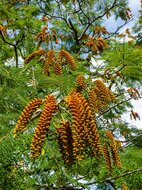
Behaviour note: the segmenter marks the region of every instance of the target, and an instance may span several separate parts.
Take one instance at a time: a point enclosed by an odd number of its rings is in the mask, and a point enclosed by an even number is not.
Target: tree
[[[135,120],[140,119],[139,114],[133,108],[131,104],[131,99],[138,100],[142,97],[140,93],[142,64],[141,61],[141,46],[137,44],[137,38],[132,35],[128,28],[124,34],[119,34],[119,29],[132,19],[131,11],[127,5],[127,1],[94,1],[83,1],[79,0],[71,1],[38,1],[34,0],[24,1],[16,0],[9,3],[9,1],[2,1],[0,8],[3,14],[0,15],[2,22],[0,26],[0,42],[2,47],[1,62],[1,92],[2,96],[0,100],[1,119],[0,150],[1,170],[0,175],[1,181],[0,185],[1,189],[80,189],[95,187],[98,189],[140,189],[142,180],[141,141],[142,131],[122,120],[121,116],[126,112],[130,113],[130,117]],[[112,14],[116,19],[121,18],[125,23],[112,33],[103,26],[103,18],[109,19]],[[19,64],[19,57],[24,58],[24,65]],[[7,65],[8,60],[15,63]],[[126,37],[131,39],[126,43]]]

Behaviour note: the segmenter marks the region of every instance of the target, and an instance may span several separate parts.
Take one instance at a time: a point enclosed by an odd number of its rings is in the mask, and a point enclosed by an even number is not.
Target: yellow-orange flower
[[[25,131],[26,129],[26,127],[28,123],[31,118],[32,115],[35,110],[36,112],[37,107],[38,109],[39,107],[42,103],[42,100],[40,98],[36,98],[32,100],[26,105],[26,106],[22,112],[20,117],[15,128],[14,129],[13,133],[14,135],[15,136],[20,133]]]
[[[54,96],[50,95],[49,94],[46,98],[45,105],[42,112],[40,117],[38,121],[38,123],[33,136],[30,148],[31,152],[31,158],[38,158],[38,157],[41,153],[41,151],[45,137],[46,137],[46,134],[52,118],[57,108],[57,104],[55,99]]]

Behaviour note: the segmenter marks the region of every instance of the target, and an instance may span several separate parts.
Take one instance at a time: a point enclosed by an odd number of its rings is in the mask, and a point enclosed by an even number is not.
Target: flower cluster
[[[41,149],[49,126],[54,113],[55,113],[55,112],[57,108],[57,104],[55,99],[54,96],[50,95],[48,95],[45,100],[45,105],[43,109],[43,111],[38,121],[38,123],[33,136],[30,148],[31,152],[31,158],[38,158],[38,157],[41,153]]]
[[[13,133],[14,135],[15,136],[20,133],[25,131],[26,129],[26,127],[28,123],[31,118],[32,115],[35,110],[36,112],[37,107],[38,109],[39,107],[42,103],[42,100],[40,98],[36,98],[32,100],[26,105],[26,106],[22,112],[20,117],[15,128],[14,129]]]
[[[66,103],[67,103],[72,115],[73,119],[72,123],[73,143],[73,154],[76,160],[82,160],[84,157],[84,153],[87,149],[87,152],[92,155],[101,155],[102,153],[102,149],[99,136],[98,131],[96,127],[95,121],[93,117],[92,116],[91,109],[87,101],[79,92],[74,91],[68,95],[65,99]]]
[[[55,29],[52,30],[53,34],[53,37],[55,41],[56,44],[58,44],[58,42],[57,33]]]
[[[90,90],[88,94],[89,94],[89,103],[92,109],[94,109],[94,113],[95,112],[97,113],[102,111],[107,108],[108,103],[112,101],[112,102],[115,101],[115,97],[109,89],[110,88],[107,88],[103,82],[104,81],[99,80],[95,80],[95,86]]]
[[[76,66],[74,58],[72,57],[70,53],[64,50],[59,51],[58,55],[56,58],[54,50],[50,49],[52,50],[49,50],[46,56],[44,63],[44,67],[43,69],[45,74],[48,76],[50,75],[50,68],[52,67],[55,74],[60,75],[62,75],[62,66],[63,66],[65,62],[71,66],[69,67],[73,70],[75,70]]]
[[[73,57],[70,53],[64,50],[61,50],[59,53],[58,57],[63,61],[62,59],[63,59],[64,57],[67,62],[67,64],[69,64],[71,69],[74,70],[75,70],[77,66]]]
[[[0,25],[0,31],[3,35],[7,35],[7,30],[4,26]]]
[[[59,62],[56,62],[54,65],[54,71],[56,75],[62,75],[62,67]]]
[[[42,49],[39,50],[34,52],[28,56],[25,60],[25,64],[27,64],[32,60],[38,56],[42,56],[46,54],[46,50]]]
[[[87,41],[85,44],[87,46],[92,48],[92,51],[96,53],[98,51],[102,51],[104,47],[107,48],[108,48],[108,46],[106,42],[103,38],[99,37],[100,38],[96,38],[92,36],[88,36]]]
[[[108,136],[109,142],[109,146],[112,156],[112,158],[115,164],[118,168],[121,168],[121,163],[118,150],[117,148],[116,141],[114,139],[113,134],[109,131],[107,129],[106,134],[107,138]]]
[[[46,55],[45,62],[44,60],[44,65],[43,69],[45,74],[48,76],[50,75],[50,66],[52,66],[54,62],[55,57],[55,53],[53,49],[50,49]]]
[[[103,35],[108,34],[109,34],[105,27],[95,26],[94,31],[94,35],[96,35],[100,36],[101,34],[105,34]]]
[[[122,186],[122,190],[129,190],[129,189],[126,184],[127,183],[123,183]]]
[[[138,118],[140,121],[140,117],[138,113],[133,111],[134,110],[131,110],[130,117],[131,121],[134,117],[134,121],[135,120]]]
[[[98,103],[98,99],[96,94],[94,90],[95,89],[91,89],[88,93],[89,97],[89,104],[91,108],[93,114],[95,114],[99,112]]]
[[[74,160],[73,151],[73,147],[72,142],[73,144],[73,138],[71,129],[69,121],[63,121],[59,124],[62,126],[58,128],[58,127],[56,128],[58,135],[58,142],[61,154],[62,154],[62,158],[66,164],[72,164]]]
[[[86,86],[86,84],[85,79],[83,75],[78,75],[76,78],[76,87],[78,91],[79,91],[83,90]]]
[[[128,94],[129,92],[130,97],[134,99],[135,100],[139,100],[137,99],[141,98],[141,97],[139,92],[136,88],[132,87],[128,89],[127,90]]]
[[[105,143],[103,147],[103,153],[106,164],[107,169],[110,171],[112,167],[112,163],[109,150],[108,147],[109,146]]]

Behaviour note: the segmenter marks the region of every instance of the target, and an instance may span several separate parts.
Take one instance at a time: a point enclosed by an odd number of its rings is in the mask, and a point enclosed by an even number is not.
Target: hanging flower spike
[[[100,80],[97,80],[94,82],[97,88],[94,87],[93,89],[96,94],[98,98],[98,106],[100,106],[100,108],[98,109],[103,110],[101,109],[106,108],[109,102],[112,101],[112,102],[115,101],[116,98],[115,97],[109,89],[109,88],[106,87],[104,83]]]
[[[45,58],[43,69],[45,74],[48,76],[50,75],[50,66],[53,65],[53,60],[55,56],[55,53],[53,49],[52,49],[50,50],[49,50],[46,56],[46,60]]]
[[[97,96],[92,88],[88,93],[89,97],[89,104],[91,108],[92,113],[95,115],[97,112],[98,114],[98,101]]]
[[[7,35],[7,30],[4,26],[0,25],[0,31],[3,35]]]
[[[25,60],[25,64],[27,64],[36,57],[39,56],[41,56],[45,54],[46,52],[46,50],[42,49],[39,50],[34,52],[28,56]]]
[[[31,152],[30,157],[32,158],[36,158],[34,159],[38,158],[41,153],[42,146],[49,126],[54,113],[55,113],[55,112],[57,108],[57,104],[55,99],[54,96],[50,95],[49,94],[46,98],[46,103],[43,109],[43,112],[41,114],[40,119],[39,117],[38,123],[33,136],[30,148]]]
[[[82,107],[83,107],[85,113],[84,114],[84,123],[86,135],[87,138],[86,138],[91,149],[91,151],[93,154],[94,155],[102,155],[102,147],[100,141],[99,135],[96,125],[95,119],[92,115],[91,109],[88,102],[82,95],[78,93],[78,95],[82,103]]]
[[[137,100],[141,98],[141,96],[139,92],[136,88],[130,87],[132,88],[127,89],[127,91],[132,99],[133,97],[135,101],[136,100]]]
[[[36,98],[32,100],[26,105],[26,106],[22,112],[20,117],[17,123],[16,127],[15,127],[13,132],[14,136],[18,135],[20,133],[24,132],[26,129],[26,127],[28,123],[31,118],[32,115],[35,110],[36,112],[37,107],[38,109],[39,107],[42,103],[42,100],[40,98]]]
[[[57,63],[54,63],[54,70],[55,74],[60,75],[62,75],[62,68],[59,62],[55,62]]]
[[[75,70],[77,66],[73,57],[70,53],[64,50],[61,50],[59,53],[60,56],[65,58],[67,62],[70,66],[71,69],[74,70]]]
[[[57,33],[55,29],[52,30],[53,34],[53,37],[55,41],[56,44],[58,44],[58,42]]]
[[[114,139],[113,134],[109,131],[107,129],[106,133],[106,137],[107,136],[110,142],[110,146],[112,154],[112,159],[113,157],[114,162],[118,168],[121,168],[122,167],[119,154],[116,144],[115,140]]]
[[[78,91],[82,91],[86,86],[86,84],[85,79],[83,75],[78,75],[76,78],[76,87]]]
[[[103,154],[105,159],[106,165],[108,170],[110,171],[112,167],[111,159],[110,155],[107,144],[105,143],[103,147]]]
[[[83,134],[84,129],[82,124],[84,119],[83,118],[83,112],[84,112],[83,108],[79,99],[76,95],[76,92],[74,91],[71,93],[65,99],[65,101],[68,105],[71,112],[73,118],[72,125],[73,131],[72,129],[73,137],[73,154],[76,160],[82,160],[84,158],[83,149],[84,145],[83,141],[84,133]]]
[[[127,183],[123,183],[122,186],[122,190],[129,190],[129,189],[126,184]]]
[[[73,120],[73,126],[72,124],[73,130],[73,140],[74,138],[73,144],[75,155],[75,157],[77,157],[76,155],[79,154],[80,149],[82,152],[86,147],[91,149],[91,154],[95,155],[96,154],[100,155],[101,153],[102,155],[102,151],[100,143],[99,136],[95,123],[95,122],[92,116],[91,109],[87,101],[86,100],[79,92],[73,91],[71,94],[66,97],[66,101],[72,114]],[[76,152],[77,150],[77,154]]]
[[[60,149],[61,155],[62,153],[62,158],[66,164],[72,164],[74,160],[73,151],[73,147],[72,142],[73,144],[73,138],[71,129],[69,121],[63,121],[60,123],[61,127],[57,128],[56,128],[58,135],[58,141]]]
[[[47,31],[48,27],[47,25],[43,27],[42,32],[42,41],[43,43],[46,39],[47,34],[46,29]]]
[[[97,42],[101,42],[102,46],[103,46],[108,49],[108,46],[105,40],[104,39],[99,37],[97,40],[99,41]]]

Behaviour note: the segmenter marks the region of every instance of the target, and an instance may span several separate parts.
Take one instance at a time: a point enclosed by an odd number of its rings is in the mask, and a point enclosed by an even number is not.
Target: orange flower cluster
[[[98,50],[100,46],[100,48],[103,47],[108,48],[108,46],[106,42],[103,38],[99,37],[98,39],[97,37],[98,43]]]
[[[0,31],[3,35],[7,35],[7,30],[4,26],[0,25]]]
[[[62,68],[59,62],[56,62],[54,65],[54,70],[55,74],[60,75],[62,75]]]
[[[71,129],[69,121],[63,121],[60,123],[61,127],[60,128],[56,128],[58,135],[58,140],[60,151],[62,155],[62,159],[63,159],[65,163],[70,164],[72,164],[74,160],[73,151],[73,147],[72,142],[73,144],[73,138]]]
[[[47,33],[48,27],[47,25],[43,27],[41,32],[40,32],[35,36],[35,40],[36,42],[39,41],[38,43],[38,47],[41,47],[39,46],[43,43],[41,42],[46,42],[47,45],[50,41],[52,36],[54,40],[57,45],[58,43],[57,33],[55,29],[52,30],[52,34],[48,34],[50,33],[48,31]],[[47,17],[42,17],[41,21],[42,20],[43,21],[47,21],[50,19]]]
[[[73,57],[70,53],[64,50],[61,50],[59,53],[58,58],[62,59],[65,58],[67,62],[70,66],[71,69],[74,70],[75,70],[77,66]]]
[[[96,53],[98,51],[103,51],[104,46],[106,48],[108,48],[108,46],[106,42],[103,38],[99,37],[100,38],[95,38],[91,36],[89,36],[87,42],[86,41],[85,45],[92,48],[92,51]]]
[[[94,35],[96,35],[100,36],[102,34],[109,34],[109,32],[107,31],[105,27],[95,26],[94,31]]]
[[[25,131],[26,129],[26,125],[27,127],[28,122],[31,118],[32,115],[35,110],[36,112],[37,107],[38,109],[39,107],[42,103],[42,100],[40,98],[36,98],[32,100],[26,105],[26,106],[22,112],[20,117],[15,128],[14,129],[13,133],[14,135],[15,136],[20,133]]]
[[[106,144],[104,144],[103,149],[104,158],[106,163],[107,169],[110,171],[112,167],[112,163],[109,150],[108,147],[108,145]]]
[[[87,101],[86,100],[79,92],[74,91],[68,95],[65,99],[66,103],[67,103],[72,114],[73,120],[72,124],[73,142],[73,154],[76,160],[82,160],[84,157],[84,150],[86,150],[93,155],[101,155],[102,153],[102,149],[99,137],[98,131],[95,124],[95,121],[92,116],[91,109]],[[89,148],[90,150],[87,149]]]
[[[133,117],[135,121],[137,118],[140,120],[140,117],[138,113],[133,111],[134,110],[131,110],[130,119],[132,120]]]
[[[115,99],[115,97],[109,89],[109,88],[106,87],[104,83],[100,80],[97,80],[93,83],[95,83],[95,85],[89,92],[89,103],[93,111],[97,113],[100,111],[100,112],[107,108],[108,103],[112,101],[112,103]]]
[[[52,30],[53,34],[53,37],[55,41],[56,44],[58,44],[58,42],[57,33],[55,29]]]
[[[109,89],[110,88],[106,87],[104,83],[102,82],[104,81],[99,80],[95,80],[96,87],[102,92],[105,94],[106,94],[106,100],[109,101],[114,101],[115,100],[115,96],[113,94]]]
[[[48,95],[45,100],[45,105],[43,109],[43,111],[38,121],[38,123],[34,133],[34,136],[33,136],[30,148],[31,152],[31,158],[38,158],[41,153],[41,151],[42,145],[46,136],[46,133],[50,124],[52,118],[57,108],[57,104],[55,99],[54,96],[50,95]]]
[[[134,99],[135,100],[139,100],[137,99],[141,98],[139,91],[135,88],[133,87],[130,88],[126,91],[129,93],[130,97]]]
[[[34,52],[28,56],[25,60],[25,64],[27,64],[36,57],[39,56],[45,55],[46,54],[46,50],[42,49],[39,50]]]
[[[38,46],[39,48],[42,42],[46,42],[48,44],[50,40],[50,36],[48,32],[47,33],[48,27],[47,25],[43,27],[41,32],[38,33],[35,37],[35,39],[36,43],[39,39]]]
[[[112,158],[114,162],[118,168],[121,168],[122,164],[121,166],[121,163],[118,150],[116,144],[115,140],[114,139],[113,134],[109,131],[107,129],[106,134],[107,138],[108,136],[109,141],[109,145],[112,156]]]
[[[79,91],[83,90],[86,86],[86,84],[85,79],[83,75],[78,75],[76,78],[76,87],[78,91]]]
[[[89,104],[91,108],[92,113],[95,114],[99,112],[98,105],[98,99],[96,94],[94,90],[95,89],[91,89],[88,93],[89,97]]]
[[[46,56],[44,63],[44,72],[48,77],[50,74],[50,67],[52,67],[55,73],[55,74],[60,75],[62,75],[62,65],[63,67],[65,60],[67,63],[68,64],[69,64],[71,69],[74,70],[75,70],[76,66],[75,60],[73,58],[70,53],[64,50],[62,50],[59,52],[57,57],[55,57],[55,53],[54,50],[50,49],[52,50],[49,50]]]
[[[127,183],[123,183],[122,186],[122,190],[129,190],[129,189],[126,184]]]
[[[46,58],[44,62],[44,67],[43,68],[44,72],[48,77],[50,74],[50,66],[52,66],[54,62],[55,57],[55,53],[53,49],[49,50],[46,56]]]

